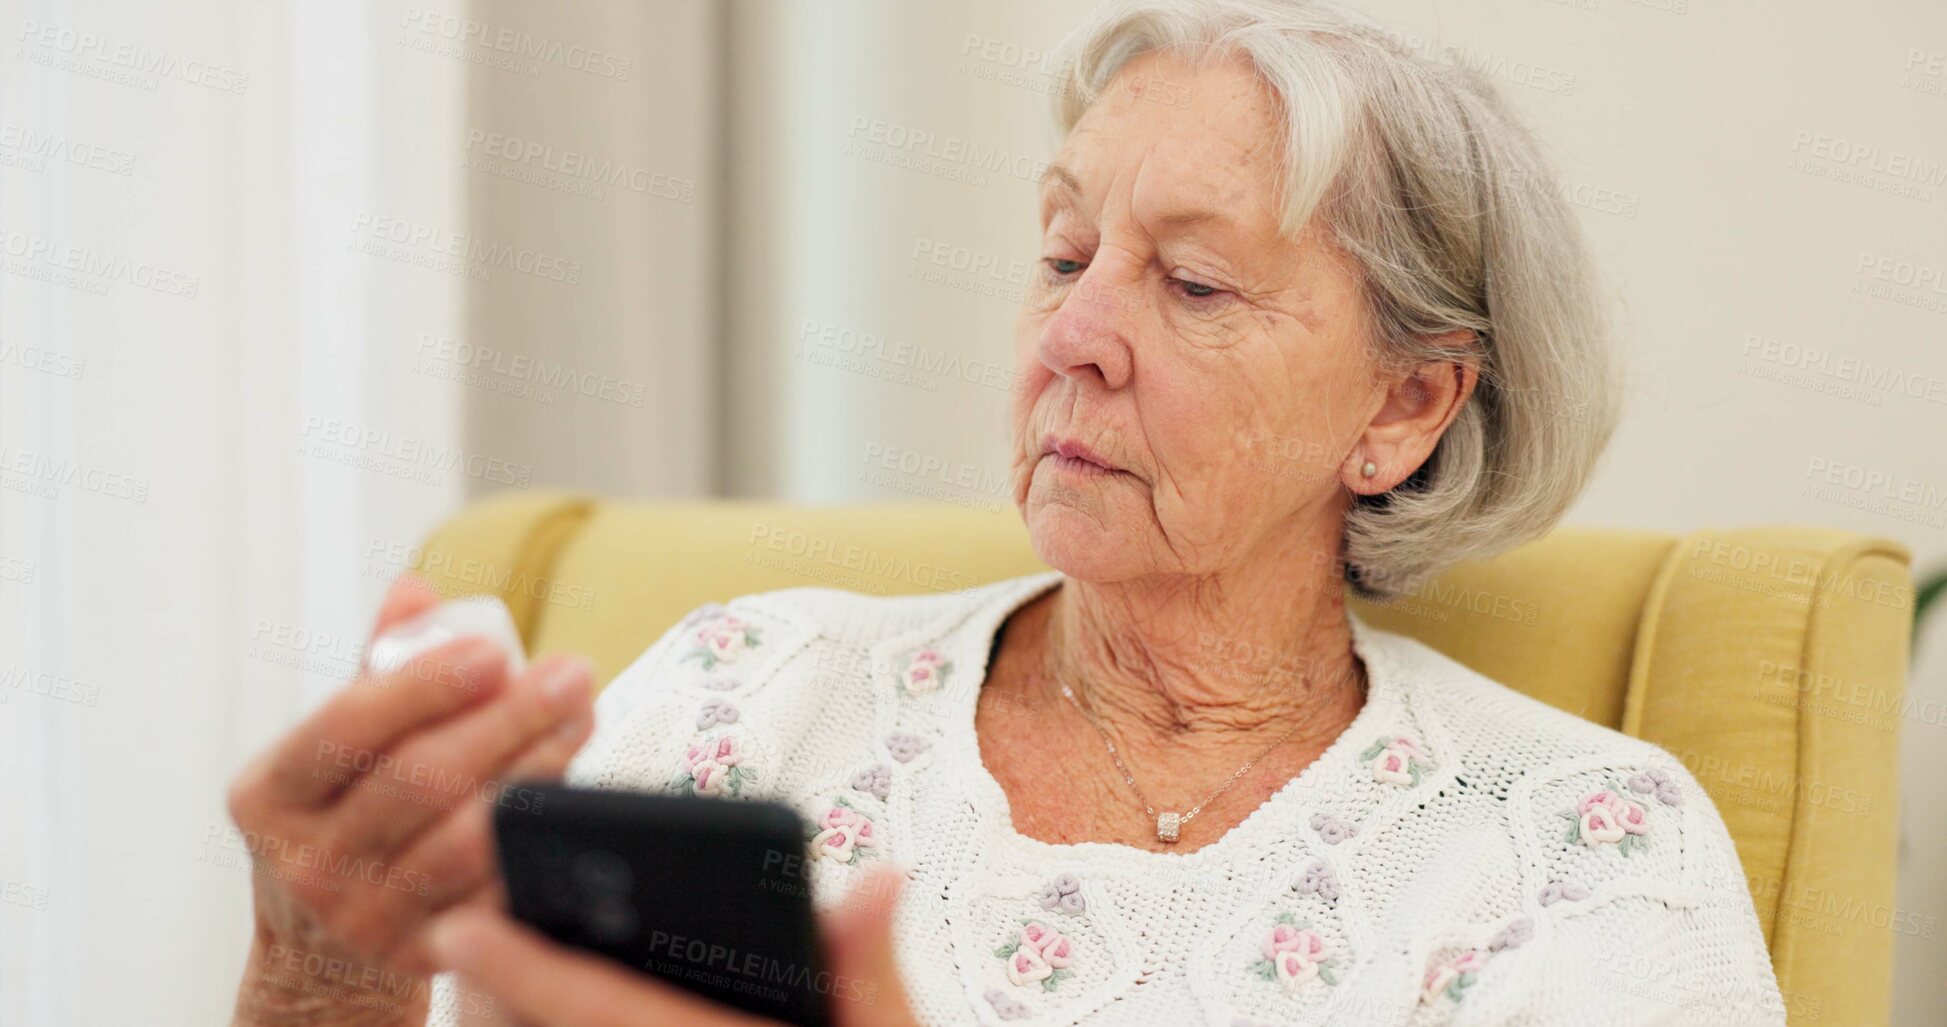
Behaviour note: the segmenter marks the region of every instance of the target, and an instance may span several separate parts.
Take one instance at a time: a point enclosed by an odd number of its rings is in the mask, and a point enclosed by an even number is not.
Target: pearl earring
[[[1368,461],[1363,464],[1361,472],[1364,477],[1371,478],[1375,476],[1377,472],[1377,467],[1373,462]]]

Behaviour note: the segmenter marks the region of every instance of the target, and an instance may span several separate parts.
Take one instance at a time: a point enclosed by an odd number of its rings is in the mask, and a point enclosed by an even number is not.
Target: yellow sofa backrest
[[[1353,603],[1369,623],[1415,637],[1519,691],[1660,745],[1682,760],[1711,794],[1735,839],[1793,1023],[1881,1024],[1887,1020],[1893,931],[1882,914],[1892,909],[1897,825],[1896,760],[1913,600],[1908,552],[1895,542],[1816,527],[1767,527],[1699,532],[1688,536],[1570,528],[1492,560],[1462,565],[1391,604]],[[447,594],[498,594],[513,610],[531,654],[570,651],[588,655],[605,683],[686,612],[707,601],[790,586],[821,585],[878,594],[948,591],[1042,570],[1014,513],[911,504],[816,507],[729,501],[610,503],[559,494],[519,494],[482,501],[440,528],[419,553],[418,568]]]

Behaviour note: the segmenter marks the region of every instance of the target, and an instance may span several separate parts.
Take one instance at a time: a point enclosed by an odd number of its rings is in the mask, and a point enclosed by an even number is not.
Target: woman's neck
[[[1364,671],[1354,654],[1337,563],[1306,546],[1210,575],[1154,575],[1123,582],[1103,583],[1068,579],[1031,613],[1033,634],[1041,643],[1040,675],[1057,704],[1064,683],[1125,743],[1172,749],[1208,741],[1217,749],[1279,735],[1300,721],[1297,737],[1335,738],[1363,702]]]

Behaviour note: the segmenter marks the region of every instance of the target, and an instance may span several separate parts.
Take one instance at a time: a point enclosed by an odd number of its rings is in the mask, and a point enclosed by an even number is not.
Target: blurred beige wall
[[[473,448],[536,469],[548,486],[634,495],[695,495],[719,488],[713,453],[718,409],[723,204],[720,77],[728,70],[720,48],[722,10],[717,5],[679,0],[598,4],[473,0],[466,10],[484,39],[504,33],[523,43],[505,51],[472,47],[483,58],[470,66],[462,152],[452,157],[465,183],[470,231],[491,244],[528,247],[537,253],[535,273],[501,275],[468,288],[463,332],[414,342],[423,357],[472,380],[463,430]],[[496,486],[476,481],[476,493]]]

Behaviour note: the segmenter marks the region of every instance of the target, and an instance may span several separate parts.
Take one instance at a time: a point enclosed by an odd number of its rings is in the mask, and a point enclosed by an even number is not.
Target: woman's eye
[[[1184,279],[1173,279],[1182,289],[1185,295],[1194,298],[1206,298],[1214,296],[1223,291],[1216,287]]]
[[[1046,263],[1058,275],[1066,276],[1074,274],[1085,268],[1085,263],[1081,261],[1059,258],[1047,258]]]

